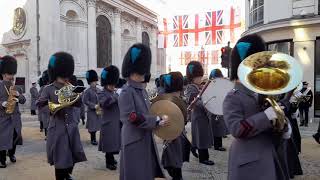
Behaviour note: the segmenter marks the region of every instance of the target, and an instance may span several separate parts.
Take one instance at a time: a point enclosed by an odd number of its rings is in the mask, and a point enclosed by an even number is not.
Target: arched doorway
[[[104,16],[100,15],[97,19],[97,67],[99,68],[103,68],[112,64],[112,30],[110,21]]]
[[[150,46],[150,40],[149,36],[147,32],[142,32],[142,43],[147,46]]]

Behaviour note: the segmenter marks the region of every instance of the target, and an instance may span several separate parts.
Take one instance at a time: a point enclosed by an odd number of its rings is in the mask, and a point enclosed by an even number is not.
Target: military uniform
[[[32,87],[31,89],[30,87],[31,101],[31,105],[30,110],[31,108],[31,113],[32,115],[36,115],[36,108],[37,110],[36,103],[37,98],[38,100],[39,94],[39,93],[36,87]]]

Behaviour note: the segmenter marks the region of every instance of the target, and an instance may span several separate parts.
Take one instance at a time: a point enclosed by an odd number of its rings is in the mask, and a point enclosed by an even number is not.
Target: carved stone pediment
[[[30,44],[31,40],[22,40],[24,41],[19,41],[11,43],[5,44],[3,44],[3,47],[5,47],[5,50],[7,54],[14,56],[26,56],[27,58],[28,50],[29,46],[30,48]]]

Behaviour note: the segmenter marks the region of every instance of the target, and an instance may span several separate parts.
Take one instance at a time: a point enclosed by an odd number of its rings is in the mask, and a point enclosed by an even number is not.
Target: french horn
[[[283,111],[276,101],[274,96],[286,93],[292,90],[297,87],[302,80],[303,75],[303,71],[301,66],[297,60],[290,56],[286,54],[272,51],[263,51],[251,55],[242,61],[238,68],[238,76],[241,83],[250,90],[259,94],[266,95],[267,97],[266,99],[274,109],[277,115],[277,119],[275,120],[273,125],[275,131],[281,132],[287,123],[287,120]]]
[[[58,97],[58,103],[49,102],[48,104],[50,112],[54,115],[55,114],[60,110],[64,108],[68,107],[72,105],[79,100],[80,97],[81,99],[81,93],[78,93],[74,92],[76,88],[80,87],[81,88],[85,88],[81,86],[73,86],[72,84],[68,84],[60,89],[55,91],[55,95],[59,96]]]

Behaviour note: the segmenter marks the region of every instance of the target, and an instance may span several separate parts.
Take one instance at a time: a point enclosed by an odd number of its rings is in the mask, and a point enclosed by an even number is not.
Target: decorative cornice
[[[97,0],[87,0],[88,7],[93,7],[91,6],[95,7],[96,5]]]

